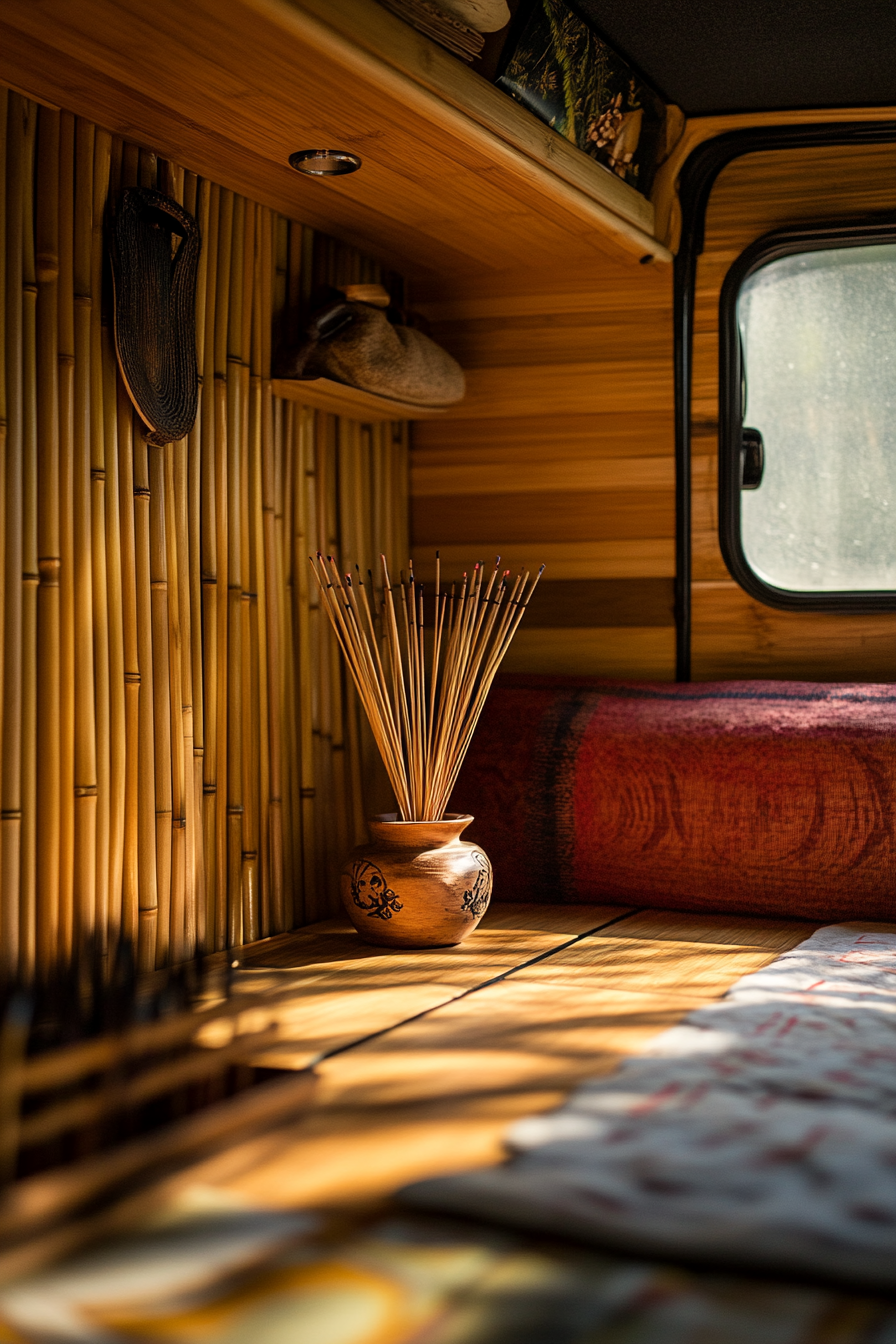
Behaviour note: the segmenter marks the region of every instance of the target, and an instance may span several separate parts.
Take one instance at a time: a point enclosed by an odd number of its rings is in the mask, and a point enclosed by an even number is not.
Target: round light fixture
[[[357,171],[361,166],[361,157],[346,151],[326,149],[311,149],[293,152],[288,161],[291,167],[304,174],[315,176],[331,176],[347,174]]]

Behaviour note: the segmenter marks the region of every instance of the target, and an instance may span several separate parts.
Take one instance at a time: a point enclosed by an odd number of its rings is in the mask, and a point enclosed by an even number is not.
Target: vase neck
[[[368,825],[371,841],[418,849],[429,849],[442,847],[456,841],[473,820],[473,816],[466,814],[446,814],[440,821],[401,821],[396,813],[379,815],[369,820]]]

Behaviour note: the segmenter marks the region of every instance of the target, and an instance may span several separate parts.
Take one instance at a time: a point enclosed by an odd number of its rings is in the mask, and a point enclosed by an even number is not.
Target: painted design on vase
[[[472,856],[479,870],[476,876],[472,889],[464,892],[462,910],[474,918],[481,917],[488,905],[492,888],[492,871],[490,861],[484,853],[476,851]]]
[[[351,890],[353,903],[370,917],[389,920],[403,908],[402,903],[395,892],[389,888],[385,876],[378,866],[367,860],[358,860],[352,865],[351,876]]]

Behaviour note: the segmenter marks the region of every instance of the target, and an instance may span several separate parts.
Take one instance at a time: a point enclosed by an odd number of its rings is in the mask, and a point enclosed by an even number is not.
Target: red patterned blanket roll
[[[594,679],[504,676],[493,689],[450,806],[476,816],[469,836],[482,844],[494,863],[496,900],[570,902],[606,901],[684,909],[837,920],[847,918],[896,919],[896,686],[756,681],[682,684],[600,682]]]

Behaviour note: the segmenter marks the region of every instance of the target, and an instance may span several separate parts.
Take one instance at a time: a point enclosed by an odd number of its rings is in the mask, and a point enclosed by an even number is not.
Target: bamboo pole
[[[245,198],[236,195],[233,200],[233,224],[231,262],[228,280],[230,295],[226,371],[227,438],[224,467],[227,485],[226,530],[227,566],[226,664],[227,676],[226,714],[227,718],[227,881],[228,947],[239,946],[243,940],[243,911],[242,838],[243,816],[242,737],[243,655],[242,572],[242,504],[241,457],[243,418],[242,411],[243,389],[240,373],[241,366],[243,251],[245,232]]]
[[[37,777],[37,617],[39,575],[38,546],[38,454],[36,326],[37,290],[33,201],[38,110],[36,105],[22,98],[20,106],[23,122],[23,163],[21,208],[23,213],[22,298],[23,357],[22,366],[22,574],[21,747],[20,944],[19,967],[23,979],[31,981],[37,973],[37,904],[38,900],[37,835],[38,810]]]
[[[220,214],[220,190],[215,184],[209,187],[208,228],[204,250],[207,260],[206,302],[203,317],[203,346],[200,437],[201,457],[200,490],[200,528],[202,592],[202,620],[203,774],[202,823],[206,902],[206,937],[209,950],[220,951],[225,945],[225,935],[220,913],[221,909],[218,855],[218,690],[217,501],[217,402],[216,347],[218,246]]]
[[[7,272],[5,261],[0,267],[0,396],[0,566],[0,633],[5,629],[6,579],[6,536],[7,514],[6,500],[8,465],[9,425],[9,404],[5,350],[7,303]],[[0,254],[6,258],[10,193],[7,183],[7,163],[9,134],[8,117],[10,91],[3,87],[0,91]],[[15,919],[10,931],[12,936],[9,947],[0,946],[0,984],[5,981],[16,965],[18,949],[18,891],[16,885],[14,899]],[[0,940],[9,921],[7,910],[12,894],[11,890],[0,887]],[[0,658],[0,760],[5,750],[3,685],[5,669]],[[3,870],[3,825],[0,816],[0,876]]]
[[[4,460],[3,684],[3,750],[0,771],[0,901],[0,973],[11,979],[20,970],[21,953],[20,896],[22,795],[21,791],[23,586],[22,581],[23,550],[24,366],[24,326],[23,285],[26,164],[26,120],[29,108],[22,96],[10,92],[6,109],[5,222],[4,305],[3,309],[5,345],[4,380],[6,434]]]
[[[299,767],[294,818],[295,833],[301,844],[301,909],[293,912],[303,923],[311,918],[318,878],[317,816],[323,802],[320,740],[315,702],[319,695],[320,608],[316,596],[313,609],[310,602],[306,559],[316,532],[314,526],[317,510],[317,479],[315,471],[315,411],[301,407],[295,417],[293,435],[288,439],[284,498],[292,503],[287,517],[295,628],[295,676],[290,659],[287,702],[292,720],[290,738]]]
[[[270,606],[265,559],[265,521],[262,477],[266,438],[270,434],[272,399],[270,376],[273,321],[274,243],[273,235],[274,219],[272,210],[259,206],[255,270],[257,295],[253,310],[252,361],[253,373],[258,379],[259,411],[252,472],[253,507],[251,511],[253,560],[255,576],[257,625],[253,635],[257,651],[258,745],[260,878],[262,896],[262,928],[265,935],[282,929],[272,868],[272,818],[271,805],[269,681],[268,664]],[[277,890],[282,888],[278,877]]]
[[[209,397],[213,384],[213,368],[210,378],[206,379],[206,312],[210,302],[208,281],[210,241],[210,184],[188,173],[185,182],[185,203],[196,215],[203,244],[198,268],[196,317],[197,359],[201,382],[197,421],[188,439],[186,468],[187,530],[188,567],[186,604],[190,615],[189,639],[193,745],[192,780],[192,846],[190,856],[190,871],[194,894],[193,898],[196,946],[202,952],[210,950],[206,880],[203,781],[205,737],[205,709],[203,695],[202,615],[203,610],[201,512],[202,425],[209,406]]]
[[[189,609],[181,609],[181,535],[186,533],[186,510],[179,516],[175,475],[175,464],[178,453],[182,456],[186,448],[185,439],[166,446],[162,451],[165,533],[167,546],[168,604],[169,701],[170,705],[172,827],[171,842],[171,957],[176,963],[186,960],[195,945],[195,920],[188,913],[187,869],[188,851],[187,753],[189,753],[189,775],[192,783],[192,707],[184,677],[189,675],[189,659],[184,657],[183,621],[189,618]]]
[[[155,745],[152,586],[150,548],[150,490],[146,444],[134,431],[134,415],[131,405],[119,379],[118,418],[128,464],[127,469],[132,475],[132,508],[134,533],[136,647],[139,676],[137,739],[137,853],[139,902],[138,963],[144,970],[162,964],[167,948],[168,919],[167,888],[161,894],[158,867],[160,849],[156,818],[156,787],[157,779]],[[166,902],[165,909],[160,911],[160,893]],[[125,464],[122,459],[121,468],[124,480]]]
[[[75,916],[75,614],[74,471],[75,460],[73,247],[74,241],[74,116],[64,110],[60,115],[58,253],[59,257],[58,296],[58,379],[59,473],[57,485],[59,518],[59,630],[60,734],[56,746],[60,779],[60,842],[58,903],[59,915],[59,952],[66,963],[72,960],[79,933]]]
[[[60,699],[61,641],[60,632],[59,407],[58,368],[59,170],[60,114],[42,107],[39,119],[36,211],[38,480],[37,503],[39,585],[37,599],[37,929],[39,967],[45,975],[58,961],[60,930],[59,889],[62,816],[60,741],[61,732]]]
[[[91,559],[94,648],[97,808],[96,826],[97,918],[104,950],[111,957],[118,942],[122,917],[121,867],[125,784],[125,726],[117,456],[114,420],[107,424],[104,382],[104,337],[102,321],[103,218],[110,173],[111,136],[105,131],[95,131],[92,185],[90,257],[90,388],[89,453],[91,484]]]
[[[96,696],[94,668],[93,544],[96,539],[92,525],[91,398],[91,359],[93,188],[95,127],[79,118],[75,130],[75,178],[73,254],[75,382],[74,386],[73,555],[76,567],[73,576],[74,729],[74,895],[78,936],[82,940],[96,931],[101,949],[106,946],[109,925],[105,881],[97,878],[97,751]]]
[[[164,449],[141,442],[135,448],[135,492],[138,461],[141,478],[148,482],[148,548],[150,599],[150,650],[151,666],[156,855],[158,914],[156,964],[160,966],[178,958],[183,928],[183,909],[175,910],[172,883],[173,867],[172,834],[173,823],[172,764],[174,745],[172,738],[171,674],[167,529],[166,525]],[[138,545],[138,574],[140,565],[140,551]]]
[[[273,553],[270,563],[273,586],[271,604],[276,613],[277,649],[272,645],[269,654],[270,676],[274,689],[271,707],[273,730],[278,739],[277,752],[281,763],[279,816],[282,841],[282,906],[284,927],[291,927],[296,917],[296,901],[301,897],[301,836],[295,820],[300,813],[300,765],[296,732],[297,719],[294,693],[295,649],[289,539],[285,532],[284,457],[292,423],[288,416],[295,413],[296,405],[274,398],[272,419],[273,487]]]
[[[214,339],[214,388],[215,400],[214,443],[215,520],[217,559],[216,606],[216,737],[217,741],[216,848],[216,898],[220,945],[226,948],[234,943],[231,904],[229,900],[230,882],[231,830],[229,808],[229,786],[231,747],[228,730],[229,581],[228,508],[232,485],[228,474],[229,434],[227,372],[227,346],[234,205],[233,193],[221,190],[220,201]]]
[[[271,337],[274,321],[275,283],[279,283],[276,267],[277,216],[265,210],[260,272],[261,297],[259,362],[261,375],[261,426],[255,490],[258,510],[256,567],[264,593],[259,599],[260,627],[259,636],[260,659],[259,680],[264,700],[260,717],[262,753],[261,770],[263,805],[268,821],[262,832],[267,844],[267,863],[263,866],[269,933],[285,929],[283,854],[282,713],[279,692],[279,663],[283,649],[277,581],[274,482],[274,408],[270,381]]]
[[[253,644],[253,625],[257,634],[258,583],[253,556],[252,533],[253,504],[252,457],[258,452],[253,431],[257,420],[260,427],[257,378],[253,397],[251,370],[251,345],[255,291],[255,244],[258,206],[246,200],[240,288],[242,300],[240,329],[237,333],[239,362],[236,372],[239,380],[241,419],[239,453],[240,489],[238,494],[242,585],[240,614],[241,628],[241,696],[244,708],[240,725],[242,766],[241,792],[243,807],[241,834],[242,941],[255,941],[261,934],[259,877],[260,843],[259,834],[258,685],[258,657],[257,642]]]
[[[133,940],[142,970],[154,966],[154,943],[140,945],[141,925],[141,856],[140,818],[141,676],[137,606],[137,571],[132,439],[133,429],[130,405],[118,378],[110,332],[106,329],[104,347],[104,383],[106,442],[115,441],[119,514],[116,528],[107,517],[110,598],[118,586],[121,596],[122,628],[121,655],[125,733],[124,767],[124,804],[122,816],[122,932]],[[110,683],[114,692],[115,647],[110,641]],[[153,846],[151,873],[155,871]]]

